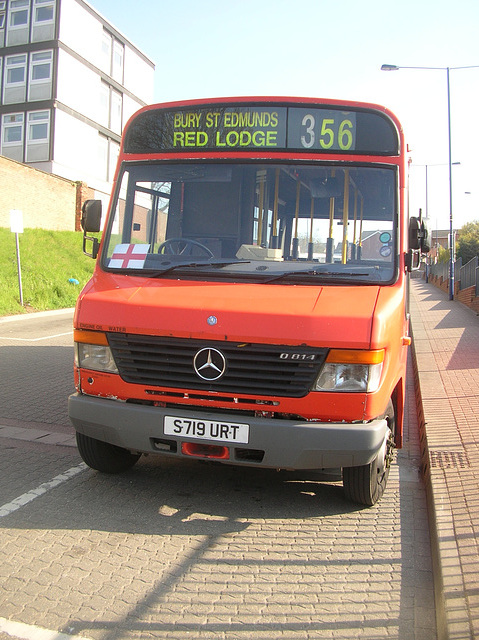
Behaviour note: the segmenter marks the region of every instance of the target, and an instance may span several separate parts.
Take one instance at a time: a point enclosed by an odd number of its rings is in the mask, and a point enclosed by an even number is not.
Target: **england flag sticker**
[[[109,262],[109,268],[141,269],[144,267],[144,263],[149,250],[150,244],[118,244],[115,248]]]

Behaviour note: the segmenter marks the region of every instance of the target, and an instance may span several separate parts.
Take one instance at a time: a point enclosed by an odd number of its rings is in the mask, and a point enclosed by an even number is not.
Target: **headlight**
[[[384,350],[367,351],[353,350],[331,350],[323,367],[313,387],[313,391],[355,392],[372,393],[378,389],[381,377],[384,357]]]
[[[108,344],[105,333],[87,331],[75,330],[74,334],[75,346],[75,364],[79,367],[93,370],[114,373],[119,373]]]

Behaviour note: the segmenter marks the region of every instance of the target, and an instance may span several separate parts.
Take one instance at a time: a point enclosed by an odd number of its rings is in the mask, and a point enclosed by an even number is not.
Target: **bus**
[[[83,207],[84,252],[96,259],[93,277],[80,293],[74,316],[75,392],[69,399],[69,416],[75,428],[78,449],[87,466],[105,473],[120,473],[132,467],[144,453],[261,468],[311,471],[339,469],[347,500],[373,506],[385,491],[394,450],[402,446],[407,349],[410,343],[407,298],[408,274],[428,247],[424,222],[407,214],[407,162],[402,128],[395,116],[383,107],[364,103],[305,98],[243,97],[168,103],[144,107],[130,119],[124,130],[110,204],[103,224],[101,201],[89,199]]]

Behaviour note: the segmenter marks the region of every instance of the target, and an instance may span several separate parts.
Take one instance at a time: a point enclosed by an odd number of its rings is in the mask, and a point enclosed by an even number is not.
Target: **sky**
[[[154,102],[225,96],[296,96],[345,99],[376,103],[388,107],[401,120],[410,152],[410,216],[427,211],[432,229],[448,229],[450,220],[448,166],[447,66],[450,72],[452,162],[461,164],[452,167],[454,229],[479,217],[479,0],[295,0],[113,0],[89,0],[90,4],[156,64]],[[405,67],[435,67],[440,69],[404,69],[388,72],[379,70],[384,63]]]

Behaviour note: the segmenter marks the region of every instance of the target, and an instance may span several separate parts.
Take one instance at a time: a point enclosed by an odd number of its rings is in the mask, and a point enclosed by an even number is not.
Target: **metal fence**
[[[479,297],[479,258],[476,256],[463,266],[461,257],[454,263],[454,276],[455,282],[459,284],[459,289],[462,290],[475,285],[475,295]],[[438,263],[436,264],[430,265],[429,270],[430,274],[437,277],[441,277],[445,280],[449,278],[449,263]]]

